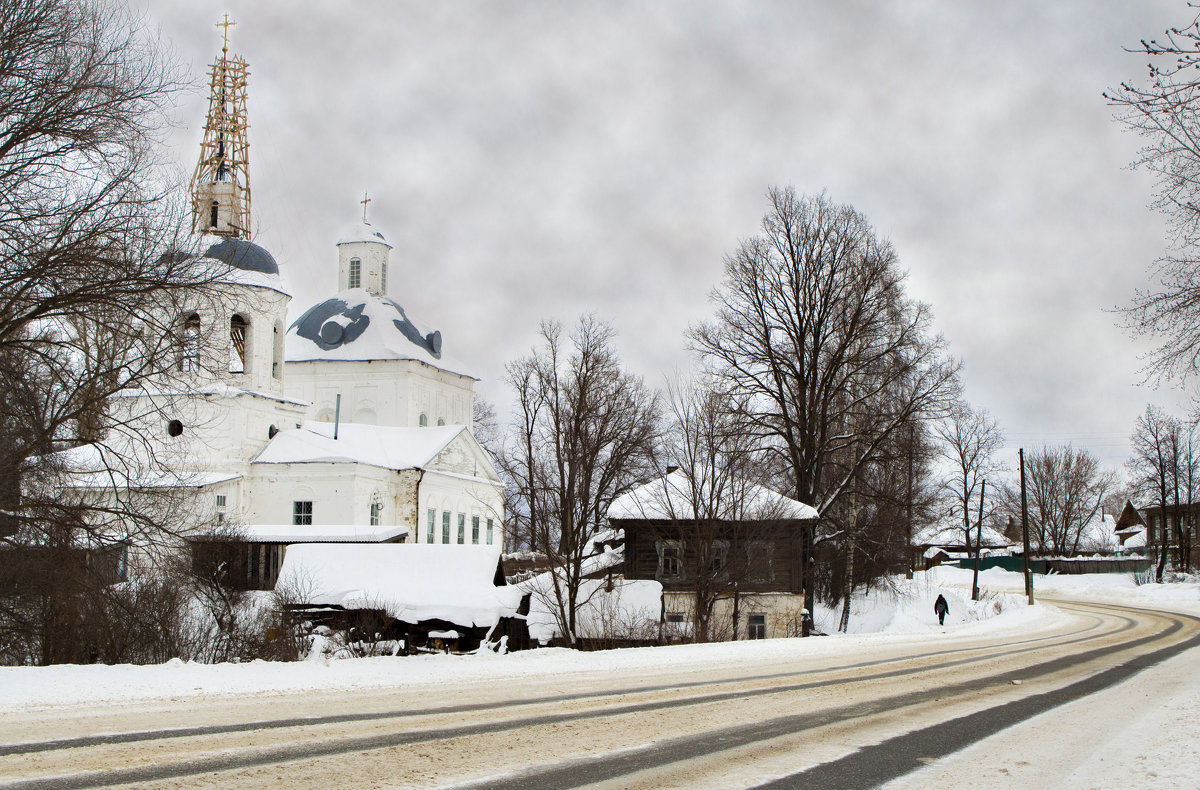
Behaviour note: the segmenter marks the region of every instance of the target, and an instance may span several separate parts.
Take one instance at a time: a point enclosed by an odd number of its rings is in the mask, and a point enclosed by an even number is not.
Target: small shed
[[[501,567],[499,546],[423,544],[297,544],[288,547],[275,589],[298,609],[312,614],[316,620],[327,620],[355,612],[381,612],[397,637],[404,639],[406,651],[435,647],[434,640],[448,649],[462,652],[475,649],[486,639],[495,640],[508,635],[510,648],[519,648],[527,638],[522,610],[523,590],[507,584]]]

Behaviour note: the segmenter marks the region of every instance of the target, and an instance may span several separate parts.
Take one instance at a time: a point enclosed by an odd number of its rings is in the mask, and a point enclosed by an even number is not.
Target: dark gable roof
[[[260,246],[242,239],[226,238],[211,246],[205,253],[205,257],[213,258],[221,261],[232,267],[243,270],[278,275],[279,271],[277,263],[271,254]]]

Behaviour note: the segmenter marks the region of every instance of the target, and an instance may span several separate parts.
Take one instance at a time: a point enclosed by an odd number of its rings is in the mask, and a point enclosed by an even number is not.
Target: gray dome
[[[279,270],[277,263],[271,254],[264,248],[246,240],[233,238],[225,238],[208,248],[204,256],[210,258],[217,259],[234,268],[271,275],[279,275]]]

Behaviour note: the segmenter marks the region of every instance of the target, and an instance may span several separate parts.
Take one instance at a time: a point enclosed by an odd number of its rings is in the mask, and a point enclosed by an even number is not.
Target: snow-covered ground
[[[561,649],[541,649],[500,656],[489,652],[465,656],[437,655],[280,663],[261,662],[209,665],[173,661],[157,666],[71,666],[0,668],[0,711],[157,700],[281,694],[321,690],[430,687],[446,684],[489,683],[540,674],[546,677],[621,672],[632,674],[700,672],[717,666],[742,664],[749,655],[757,661],[861,657],[889,648],[928,644],[930,638],[1028,632],[1054,626],[1064,616],[1052,605],[1025,606],[1022,576],[994,569],[981,574],[982,602],[970,602],[971,572],[952,568],[937,568],[898,583],[896,590],[874,591],[855,600],[848,634],[835,634],[840,610],[817,610],[817,625],[835,637],[818,639],[787,639],[616,650],[585,653]],[[1166,669],[1140,674],[1101,696],[1112,699],[1112,721],[1121,721],[1120,735],[1107,746],[1110,756],[1118,748],[1196,761],[1200,718],[1189,715],[1200,695],[1200,658],[1185,654],[1171,661],[1188,665],[1171,674],[1172,683],[1151,688],[1149,675],[1165,677]],[[1036,595],[1159,607],[1200,614],[1200,584],[1139,585],[1125,575],[1036,577]],[[1114,769],[1077,773],[1078,786],[1194,786],[1194,776],[1171,778],[1161,771],[1149,782],[1145,759],[1118,761],[1125,766],[1143,766],[1134,773]],[[944,629],[938,626],[932,603],[940,592],[948,599],[951,611]],[[1070,711],[1068,706],[1044,715],[1050,724],[1023,725],[1022,732],[1042,731]],[[1129,701],[1145,701],[1137,715],[1130,715]]]

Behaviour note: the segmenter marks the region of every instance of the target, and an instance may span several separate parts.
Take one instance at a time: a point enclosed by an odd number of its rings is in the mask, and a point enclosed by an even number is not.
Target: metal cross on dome
[[[367,210],[367,204],[373,200],[368,197],[368,193],[364,190],[364,198],[362,201],[358,201],[363,205],[363,222],[365,223],[367,220],[366,212]]]
[[[215,26],[223,28],[223,47],[222,49],[223,53],[227,52],[228,38],[228,28],[237,24],[229,20],[228,14],[224,14],[223,22],[216,23]]]

